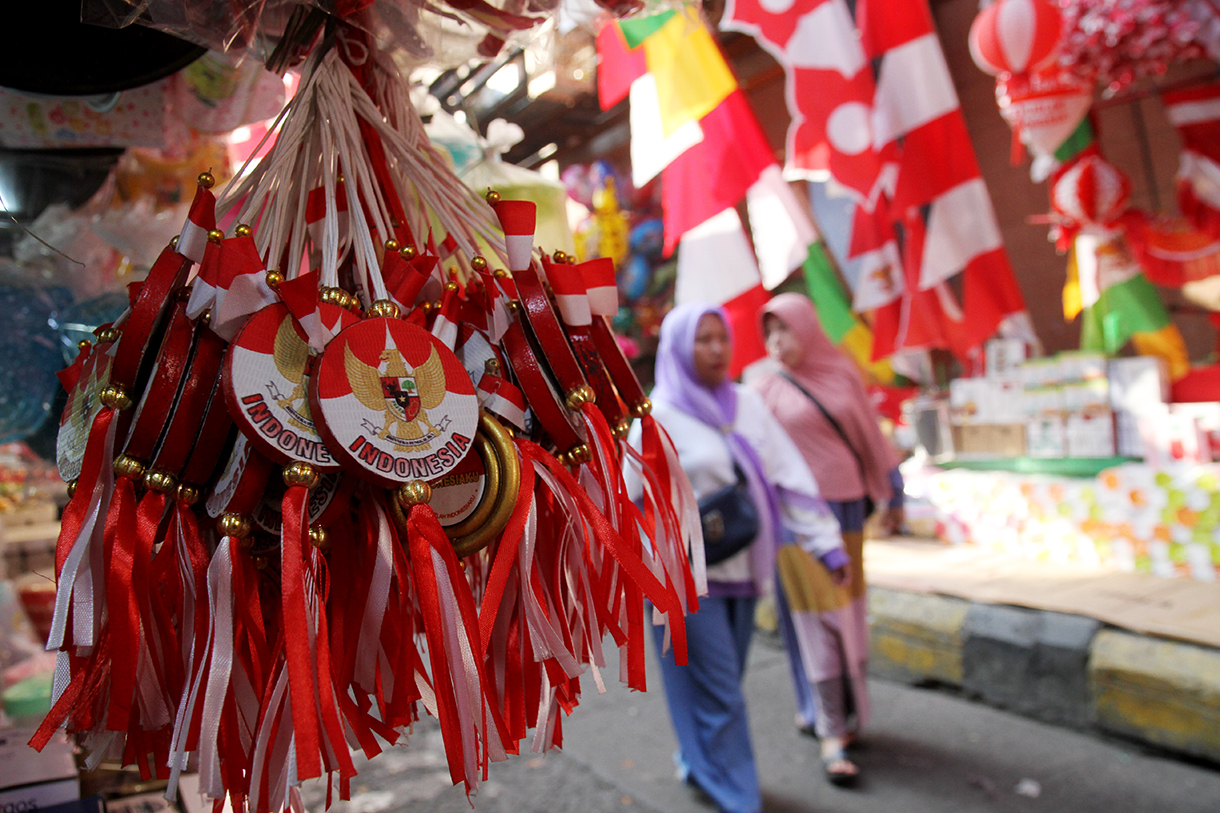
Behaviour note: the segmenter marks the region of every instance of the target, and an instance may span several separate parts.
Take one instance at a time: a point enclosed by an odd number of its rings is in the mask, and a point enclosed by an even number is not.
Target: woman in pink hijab
[[[867,667],[868,635],[862,553],[864,524],[873,505],[888,506],[886,521],[896,527],[901,523],[901,480],[897,476],[895,452],[880,431],[877,414],[868,397],[856,365],[833,345],[821,328],[813,302],[797,293],[777,295],[761,312],[768,355],[780,364],[780,371],[760,377],[753,384],[774,416],[788,433],[817,480],[821,493],[840,522],[845,549],[851,559],[851,580],[844,586],[834,584],[798,546],[780,548],[778,559],[780,625],[788,650],[798,705],[797,723],[804,732],[814,731],[820,740],[825,773],[832,782],[849,783],[859,772],[844,752],[868,717]]]

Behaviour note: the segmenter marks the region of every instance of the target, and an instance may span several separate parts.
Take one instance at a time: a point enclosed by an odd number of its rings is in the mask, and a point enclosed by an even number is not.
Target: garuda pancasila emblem
[[[289,419],[297,428],[311,433],[315,430],[307,396],[307,383],[304,375],[309,359],[309,345],[296,332],[291,315],[287,313],[277,329],[273,349],[273,355],[278,372],[295,388],[288,396],[277,399],[277,405],[289,413]]]
[[[440,432],[430,421],[428,411],[437,408],[447,395],[446,376],[441,357],[434,345],[426,362],[408,371],[402,353],[391,346],[381,353],[378,366],[366,364],[355,355],[349,345],[344,346],[344,366],[349,386],[359,402],[370,410],[384,412],[383,426],[377,432],[378,437],[389,440],[402,449],[427,450]]]

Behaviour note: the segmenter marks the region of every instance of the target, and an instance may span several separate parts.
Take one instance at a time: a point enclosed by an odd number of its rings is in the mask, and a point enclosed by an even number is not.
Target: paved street
[[[1154,754],[1124,742],[1110,741],[1021,718],[935,690],[913,688],[881,680],[872,681],[874,720],[857,758],[865,778],[855,790],[832,788],[821,776],[815,741],[798,735],[792,722],[793,704],[784,654],[763,636],[756,638],[747,686],[753,736],[768,813],[854,813],[868,811],[938,813],[1052,811],[1056,813],[1212,813],[1220,809],[1220,769]],[[491,778],[474,801],[477,813],[644,811],[660,813],[708,813],[712,810],[676,781],[671,757],[674,743],[655,664],[649,664],[656,691],[632,694],[615,685],[605,695],[587,694],[574,717],[565,722],[565,751],[541,756],[529,754],[491,767]],[[414,810],[459,813],[472,810],[459,789],[450,788],[435,724],[427,720],[413,735],[410,746],[380,755],[363,769],[350,802],[334,806],[335,813],[396,813]],[[321,813],[320,795],[306,795],[311,813]]]

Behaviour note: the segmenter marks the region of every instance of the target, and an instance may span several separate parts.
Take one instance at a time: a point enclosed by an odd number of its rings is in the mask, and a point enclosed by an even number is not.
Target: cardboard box
[[[1164,405],[1160,412],[1141,413],[1138,417],[1140,434],[1144,447],[1144,459],[1150,465],[1160,467],[1180,463],[1194,464],[1211,462],[1209,438],[1193,415],[1173,412]]]
[[[1208,442],[1210,460],[1215,461],[1220,460],[1220,402],[1192,402],[1188,403],[1175,403],[1170,405],[1169,410],[1176,415],[1189,415],[1194,417],[1200,429],[1204,434]]]
[[[1084,381],[1106,380],[1108,374],[1108,359],[1105,354],[1093,351],[1079,350],[1062,352],[1056,355],[1059,365],[1059,374],[1061,383]]]
[[[1116,453],[1121,456],[1137,458],[1145,458],[1145,446],[1140,427],[1140,416],[1127,412],[1115,412]]]
[[[1066,432],[1065,422],[1062,417],[1045,417],[1027,421],[1025,425],[1026,439],[1026,454],[1031,457],[1044,458],[1059,458],[1067,456]]]
[[[1024,424],[968,425],[953,427],[954,448],[957,455],[962,456],[997,457],[1019,457],[1025,454],[1026,445]]]
[[[1025,388],[1022,398],[1025,416],[1026,420],[1053,419],[1060,419],[1066,413],[1063,388],[1058,386],[1047,386],[1049,387]]]
[[[35,750],[27,744],[35,732],[34,728],[0,728],[0,767],[0,789],[71,779],[74,784],[78,776],[73,747],[62,731],[55,734],[41,752]]]
[[[1108,416],[1111,412],[1109,387],[1107,380],[1103,378],[1088,379],[1064,384],[1061,388],[1062,402],[1064,411],[1069,415],[1074,414],[1088,414],[1092,415],[1104,413]]]
[[[1109,368],[1110,401],[1114,411],[1141,414],[1160,412],[1169,399],[1170,385],[1167,364],[1162,358],[1153,356],[1137,356],[1110,360]]]
[[[1027,346],[1024,340],[997,338],[987,342],[985,346],[985,373],[988,378],[1011,378],[1019,373],[1019,367],[1027,359]]]
[[[1101,412],[1091,412],[1071,414],[1067,417],[1065,427],[1068,456],[1079,458],[1096,458],[1113,457],[1116,453],[1116,437],[1114,416],[1108,409]]]
[[[989,423],[991,407],[991,387],[985,378],[959,378],[951,381],[949,401],[951,423],[957,425],[969,425]]]

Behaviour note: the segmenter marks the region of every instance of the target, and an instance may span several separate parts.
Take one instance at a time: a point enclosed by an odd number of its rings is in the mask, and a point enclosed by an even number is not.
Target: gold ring
[[[468,523],[464,522],[447,531],[456,554],[461,558],[481,550],[494,538],[502,532],[512,515],[517,499],[521,481],[520,460],[511,434],[490,414],[483,412],[480,418],[479,438],[480,442],[479,449],[485,460],[495,459],[499,487],[492,488],[491,472],[494,466],[488,465],[488,488],[476,514],[482,513],[484,504],[490,506],[486,519],[467,533],[461,534],[456,533],[458,528]]]

